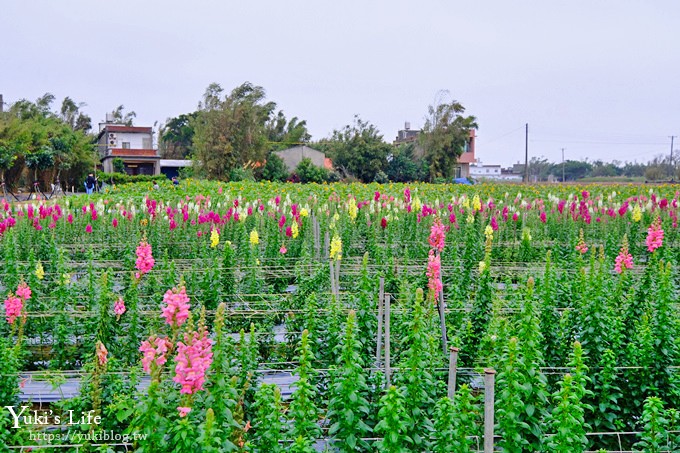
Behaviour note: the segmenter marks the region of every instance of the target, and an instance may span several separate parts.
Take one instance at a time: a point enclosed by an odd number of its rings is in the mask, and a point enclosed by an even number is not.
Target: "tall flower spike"
[[[441,279],[441,259],[439,255],[434,253],[432,248],[429,253],[428,260],[428,265],[427,269],[426,274],[428,278],[428,287],[434,294],[435,302],[443,288],[443,285]]]
[[[579,239],[578,243],[575,248],[576,250],[582,254],[586,254],[589,249],[585,242],[584,237],[583,229],[581,227],[579,234]]]
[[[615,270],[618,274],[622,274],[625,269],[632,269],[633,265],[633,258],[629,251],[628,244],[627,235],[624,235],[623,244],[618,255],[615,260]]]
[[[15,297],[11,292],[8,296],[4,302],[5,308],[5,315],[8,323],[13,324],[17,318],[21,315],[23,308],[23,299],[19,297]]]
[[[664,233],[661,223],[661,218],[658,216],[648,229],[648,233],[646,241],[647,248],[649,252],[653,252],[659,248],[663,245]]]
[[[179,327],[188,319],[190,306],[189,301],[190,300],[186,293],[186,288],[183,286],[178,289],[177,287],[167,291],[164,296],[163,300],[166,305],[162,309],[162,314],[161,316],[165,318],[167,324],[173,327]]]
[[[140,243],[136,250],[137,259],[136,260],[136,267],[138,271],[135,278],[140,279],[142,275],[146,274],[154,267],[155,261],[152,255],[152,248],[150,244],[144,238]]]
[[[331,241],[330,250],[330,260],[342,260],[342,240],[336,233]]]
[[[203,389],[206,373],[212,363],[213,356],[212,349],[212,342],[207,335],[207,331],[203,330],[200,332],[193,332],[184,334],[184,342],[177,343],[177,351],[175,373],[174,381],[182,386],[180,393],[191,395]]]
[[[444,248],[445,244],[445,228],[440,219],[436,218],[432,226],[429,238],[429,245],[438,251],[442,252]]]

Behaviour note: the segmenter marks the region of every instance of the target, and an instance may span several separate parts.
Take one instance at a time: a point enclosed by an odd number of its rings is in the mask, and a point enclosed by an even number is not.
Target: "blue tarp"
[[[473,185],[473,183],[469,180],[466,178],[454,178],[453,181],[454,184],[460,184],[469,185]]]

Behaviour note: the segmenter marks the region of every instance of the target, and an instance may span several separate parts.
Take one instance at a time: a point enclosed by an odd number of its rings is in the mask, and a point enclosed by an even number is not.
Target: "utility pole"
[[[526,123],[525,128],[525,183],[529,183],[529,176],[528,155],[528,123]]]
[[[675,167],[673,164],[673,156],[674,138],[677,136],[668,136],[671,140],[670,158],[670,162],[669,162],[671,169],[671,181],[673,181],[675,174],[674,176],[675,171]]]
[[[562,154],[562,176],[563,176],[562,181],[564,184],[565,180],[565,167],[564,152],[565,148],[561,148]]]

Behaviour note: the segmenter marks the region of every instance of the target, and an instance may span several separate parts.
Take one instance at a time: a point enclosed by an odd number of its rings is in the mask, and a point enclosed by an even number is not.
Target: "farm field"
[[[0,295],[4,301],[0,332],[0,451],[83,452],[225,452],[329,451],[434,452],[499,451],[509,452],[680,451],[679,325],[677,290],[680,247],[678,228],[680,185],[530,185],[326,184],[223,183],[186,180],[177,188],[166,182],[158,191],[144,185],[125,185],[103,194],[13,205],[0,199]]]

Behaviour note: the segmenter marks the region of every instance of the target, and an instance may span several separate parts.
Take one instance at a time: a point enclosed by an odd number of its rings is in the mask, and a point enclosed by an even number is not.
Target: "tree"
[[[233,168],[264,161],[267,147],[267,135],[265,126],[276,106],[274,102],[265,102],[265,92],[263,88],[246,82],[233,90],[223,100],[219,97],[223,91],[218,84],[211,84],[205,93],[195,120],[191,122],[194,128],[194,150],[195,168],[201,174],[207,177],[225,180]]]
[[[391,150],[391,146],[384,142],[383,137],[375,126],[366,121],[361,120],[357,114],[352,125],[347,125],[340,130],[334,130],[331,138],[318,143],[320,149],[333,159],[334,166],[346,176],[353,176],[364,182],[372,182],[378,173],[387,167],[387,157]]]
[[[78,104],[68,96],[63,99],[60,114],[61,119],[74,130],[81,130],[86,133],[91,129],[91,118],[87,115],[80,112],[80,109],[86,105],[86,104],[82,102]]]
[[[114,109],[111,113],[113,116],[113,123],[118,124],[123,124],[127,126],[132,126],[133,122],[136,117],[136,113],[134,111],[130,111],[126,113],[124,111],[125,107],[123,105],[119,105],[118,107]]]
[[[304,158],[298,165],[295,170],[295,172],[301,183],[322,183],[328,180],[328,171],[324,168],[317,167],[312,162],[310,158]]]
[[[406,143],[392,149],[391,153],[387,157],[388,163],[385,169],[385,172],[390,181],[397,182],[401,182],[424,181],[428,176],[429,171],[426,161],[416,158],[415,153],[415,143]]]
[[[262,170],[260,177],[265,180],[272,181],[278,181],[283,182],[289,177],[289,173],[283,159],[273,152],[270,152],[267,157],[266,162]]]
[[[46,170],[54,165],[54,149],[47,145],[43,145],[37,150],[28,154],[25,156],[26,166],[34,171],[34,180],[37,180],[38,171]]]
[[[563,163],[554,164],[551,170],[552,173],[561,175],[564,167],[564,173],[566,181],[574,181],[583,178],[589,175],[593,168],[593,165],[585,161],[580,161],[568,160]]]
[[[464,151],[469,139],[471,130],[478,128],[475,116],[463,116],[465,109],[462,104],[455,100],[447,103],[442,102],[448,92],[440,91],[434,105],[428,106],[428,115],[422,132],[419,138],[420,144],[424,149],[425,157],[429,163],[430,180],[443,177],[448,179],[454,176],[457,160]]]
[[[544,156],[537,157],[535,156],[530,159],[529,164],[529,170],[530,180],[544,181],[547,180],[553,168],[553,164],[547,160]]]
[[[307,129],[306,121],[294,117],[288,122],[282,110],[277,115],[269,120],[266,125],[267,135],[269,141],[272,148],[278,150],[285,149],[293,145],[310,142],[311,136]]]
[[[168,158],[177,158],[182,159],[192,154],[193,150],[193,141],[195,132],[193,121],[197,118],[198,112],[194,112],[189,114],[182,114],[177,117],[171,119],[160,129],[160,152],[163,157]]]

